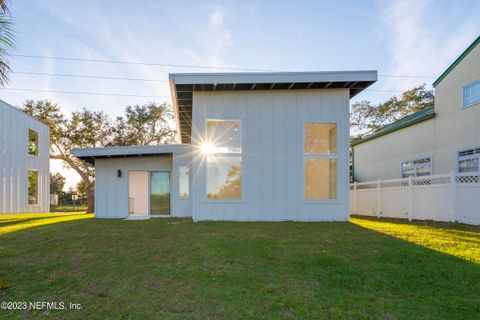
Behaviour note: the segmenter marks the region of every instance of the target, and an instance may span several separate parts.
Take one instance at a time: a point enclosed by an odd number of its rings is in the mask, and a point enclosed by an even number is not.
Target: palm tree
[[[12,26],[12,22],[10,18],[10,11],[7,4],[7,0],[0,0],[0,86],[5,86],[9,79],[9,74],[10,68],[7,59],[9,50],[14,49],[14,37],[11,26]]]

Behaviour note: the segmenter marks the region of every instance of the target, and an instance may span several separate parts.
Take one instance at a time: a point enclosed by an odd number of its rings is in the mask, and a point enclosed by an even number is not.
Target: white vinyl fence
[[[371,182],[354,183],[350,185],[350,214],[381,217],[442,221],[448,221],[476,225],[480,225],[480,175],[451,174],[445,174],[401,179],[370,181]]]

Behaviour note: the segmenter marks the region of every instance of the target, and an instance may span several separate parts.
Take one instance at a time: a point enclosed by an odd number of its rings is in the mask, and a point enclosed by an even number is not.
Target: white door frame
[[[169,179],[168,178],[169,186],[169,191],[170,195],[169,204],[169,215],[152,215],[157,216],[173,217],[172,210],[172,175],[170,171],[166,170],[147,170],[135,169],[133,170],[127,170],[128,179],[127,186],[127,190],[128,206],[127,210],[128,216],[133,215],[130,211],[130,172],[147,172],[147,195],[148,199],[147,208],[147,213],[144,215],[150,217],[152,216],[151,211],[151,172],[163,172],[168,173]]]
[[[148,180],[149,204],[149,216],[166,217],[171,217],[172,215],[172,184],[171,177],[172,175],[170,171],[166,170],[151,170],[149,171]],[[151,175],[153,172],[166,173],[168,174],[169,192],[169,213],[167,214],[156,214],[152,215],[151,212]]]

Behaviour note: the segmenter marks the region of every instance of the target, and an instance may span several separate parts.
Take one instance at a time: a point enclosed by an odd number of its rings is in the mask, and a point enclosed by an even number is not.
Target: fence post
[[[455,222],[456,220],[456,201],[457,187],[456,176],[455,172],[452,171],[450,174],[451,194],[451,207],[452,205],[451,211],[451,222]]]
[[[377,218],[380,218],[381,209],[382,207],[382,202],[381,185],[381,181],[379,178],[377,181]]]
[[[353,211],[354,209],[354,214],[357,215],[358,213],[358,201],[357,186],[357,182],[354,182],[353,185],[354,195],[353,199],[354,197],[354,206]]]
[[[408,216],[408,220],[411,221],[413,217],[414,203],[414,196],[413,181],[413,177],[411,176],[408,177],[409,193],[409,207]]]

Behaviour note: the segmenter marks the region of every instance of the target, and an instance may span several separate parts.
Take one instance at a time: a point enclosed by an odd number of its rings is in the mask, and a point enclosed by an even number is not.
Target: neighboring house
[[[96,165],[95,217],[117,217],[115,218],[160,216],[191,217],[195,220],[229,220],[258,221],[293,220],[306,221],[347,220],[349,205],[349,99],[378,80],[376,71],[350,71],[342,72],[242,73],[195,74],[170,74],[170,83],[180,145],[174,145],[77,149],[72,151],[75,156]]]
[[[49,156],[50,144],[49,127],[18,109],[0,100],[0,213],[49,212]]]
[[[480,153],[480,36],[452,63],[433,84],[435,88],[435,107],[418,112],[387,126],[367,137],[352,144],[353,154],[353,173],[355,181],[368,181],[380,179],[393,179],[412,176],[420,176],[434,174],[443,174],[453,172],[460,174],[479,173]]]

